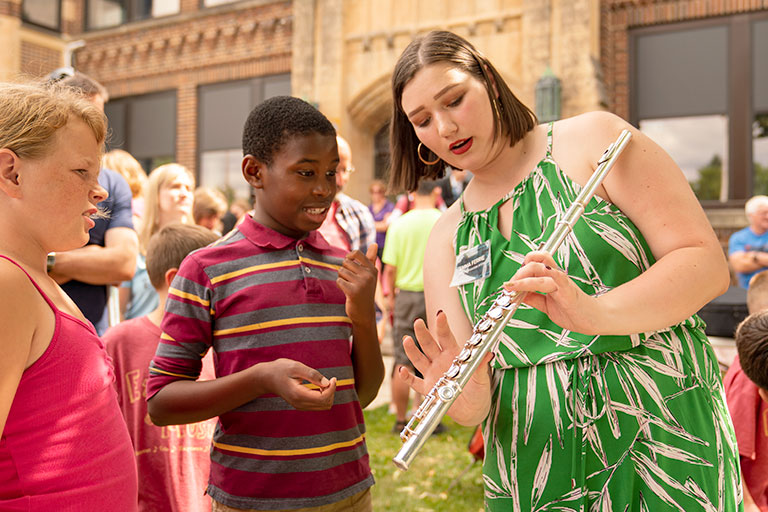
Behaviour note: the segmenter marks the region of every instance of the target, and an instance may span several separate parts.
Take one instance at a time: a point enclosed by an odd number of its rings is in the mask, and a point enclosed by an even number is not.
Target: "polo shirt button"
[[[299,244],[297,247],[297,248],[300,252],[303,251],[304,248],[302,244]]]
[[[306,274],[307,272],[308,274],[311,273],[311,268],[307,267],[305,267]]]

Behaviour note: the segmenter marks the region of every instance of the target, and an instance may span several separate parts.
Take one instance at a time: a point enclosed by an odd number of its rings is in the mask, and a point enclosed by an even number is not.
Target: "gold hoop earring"
[[[440,157],[436,156],[435,160],[431,161],[428,161],[423,158],[421,154],[421,149],[423,145],[421,142],[420,142],[417,148],[417,155],[420,161],[425,164],[428,165],[433,165],[437,163],[440,159]]]

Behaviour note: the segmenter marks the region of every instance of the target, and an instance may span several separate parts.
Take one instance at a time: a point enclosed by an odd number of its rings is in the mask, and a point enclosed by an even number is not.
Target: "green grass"
[[[391,432],[395,417],[389,413],[386,405],[375,409],[364,411],[367,433],[367,441],[371,468],[377,484],[372,489],[374,511],[421,512],[429,511],[450,512],[474,512],[483,510],[483,495],[481,463],[472,464],[473,458],[466,448],[474,428],[460,426],[447,417],[442,421],[448,428],[447,433],[430,437],[406,473],[394,467],[392,460],[402,445],[399,436]]]

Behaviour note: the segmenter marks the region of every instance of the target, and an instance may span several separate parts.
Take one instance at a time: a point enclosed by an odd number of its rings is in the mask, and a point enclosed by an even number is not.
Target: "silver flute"
[[[473,333],[444,375],[436,382],[400,435],[403,445],[393,460],[394,464],[403,471],[407,470],[419,451],[462,391],[486,354],[495,349],[502,332],[524,299],[526,292],[509,292],[503,289],[485,314],[473,327]],[[553,254],[572,230],[574,225],[584,211],[587,204],[619,156],[631,139],[631,131],[623,130],[615,142],[608,147],[598,161],[597,168],[557,224],[553,233],[547,241],[541,244],[538,250]]]

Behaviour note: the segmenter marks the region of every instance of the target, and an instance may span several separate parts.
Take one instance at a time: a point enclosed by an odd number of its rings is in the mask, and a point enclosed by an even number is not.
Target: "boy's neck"
[[[167,287],[165,290],[157,290],[159,301],[158,307],[153,311],[148,314],[147,317],[153,324],[159,327],[161,324],[165,308],[166,299],[167,300],[168,291]]]

